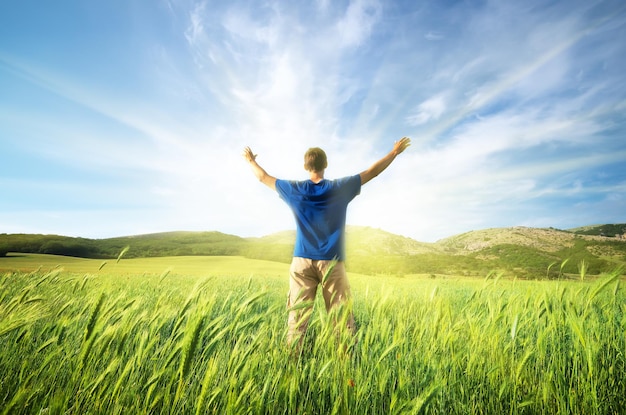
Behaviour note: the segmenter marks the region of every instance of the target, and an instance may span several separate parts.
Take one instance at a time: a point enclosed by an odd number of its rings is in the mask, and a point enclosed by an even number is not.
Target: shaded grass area
[[[236,277],[255,275],[260,276],[268,276],[287,275],[289,264],[231,256],[186,256],[173,257],[116,259],[91,259],[39,254],[19,254],[9,253],[7,257],[0,258],[0,270],[31,272],[37,270],[61,269],[70,273],[83,274],[93,277],[97,275],[109,275],[114,279],[118,277],[127,277],[173,275],[177,275],[189,277],[207,277],[211,276]]]
[[[193,276],[170,272],[120,275],[105,268],[87,278],[83,274],[48,268],[33,272],[4,272],[0,277],[0,369],[4,375],[0,387],[0,406],[5,413],[142,413],[369,414],[392,413],[460,414],[475,413],[617,413],[626,406],[625,299],[620,270],[593,281],[513,281],[490,277],[482,279],[379,278],[353,274],[354,311],[358,326],[356,343],[335,331],[321,305],[317,303],[302,357],[294,357],[285,344],[286,301],[286,274],[241,272],[242,277],[228,276],[227,266],[222,264],[224,274]]]

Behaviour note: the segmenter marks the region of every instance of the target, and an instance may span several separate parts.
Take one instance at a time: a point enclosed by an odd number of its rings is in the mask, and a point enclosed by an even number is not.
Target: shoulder
[[[276,181],[276,185],[285,188],[298,188],[303,186],[306,182],[307,181],[289,180],[281,179],[277,179]]]
[[[359,174],[355,174],[357,175],[348,176],[333,180],[333,183],[337,186],[354,186],[358,184],[359,188],[361,183],[361,179]]]
[[[284,188],[291,187],[293,182],[293,181],[290,180],[278,179],[276,181],[276,187],[279,188]]]
[[[283,195],[287,195],[296,193],[300,193],[306,185],[306,181],[286,180],[280,179],[276,179],[276,189],[279,193]]]
[[[350,195],[350,199],[351,198],[360,193],[361,187],[361,180],[360,175],[356,175],[343,177],[332,181],[332,185],[333,191],[339,192],[345,195]]]

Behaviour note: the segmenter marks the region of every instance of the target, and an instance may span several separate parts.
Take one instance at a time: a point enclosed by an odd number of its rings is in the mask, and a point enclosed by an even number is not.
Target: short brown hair
[[[304,156],[304,168],[308,171],[320,171],[324,170],[327,166],[327,159],[326,154],[321,148],[316,147],[308,149]]]

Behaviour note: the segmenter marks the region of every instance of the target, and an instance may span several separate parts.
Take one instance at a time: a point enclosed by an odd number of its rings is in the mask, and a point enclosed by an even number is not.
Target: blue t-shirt
[[[276,180],[276,188],[280,196],[290,207],[295,217],[297,228],[296,239],[293,256],[318,260],[345,260],[345,250],[344,233],[347,207],[349,202],[360,193],[361,185],[360,174],[335,180],[323,180],[316,184],[310,180],[298,181]]]

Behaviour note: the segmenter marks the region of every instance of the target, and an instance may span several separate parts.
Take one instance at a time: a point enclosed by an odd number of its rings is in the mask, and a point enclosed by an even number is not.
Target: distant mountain
[[[346,230],[346,245],[349,269],[354,272],[391,275],[423,274],[438,275],[485,275],[493,270],[520,277],[549,276],[550,269],[576,274],[581,263],[586,263],[588,275],[607,272],[626,264],[626,240],[620,232],[626,228],[626,224],[598,225],[567,230],[520,227],[486,229],[468,232],[443,239],[434,243],[425,243],[370,227],[348,226]],[[74,238],[56,235],[0,234],[0,257],[9,252],[41,253],[96,258],[115,258],[128,246],[124,258],[140,257],[208,255],[213,256],[240,256],[289,263],[296,235],[294,231],[284,231],[262,237],[244,238],[219,232],[170,232],[101,239]],[[553,266],[565,262],[564,269]]]
[[[437,242],[436,245],[448,253],[465,255],[479,251],[499,245],[516,245],[534,248],[541,251],[548,252],[556,252],[565,248],[573,246],[575,241],[578,236],[572,232],[559,230],[551,228],[546,229],[540,228],[516,227],[509,228],[496,228],[472,231],[443,239]]]
[[[606,225],[585,228],[585,232],[591,231],[591,234],[582,233],[579,228],[574,232],[567,230],[519,227],[487,229],[469,232],[440,240],[435,245],[445,252],[453,256],[462,256],[481,260],[497,269],[503,269],[515,274],[537,274],[557,264],[565,263],[564,272],[577,274],[583,262],[589,274],[599,274],[626,265],[626,239],[620,235],[616,237],[600,236],[596,234],[597,229]]]

